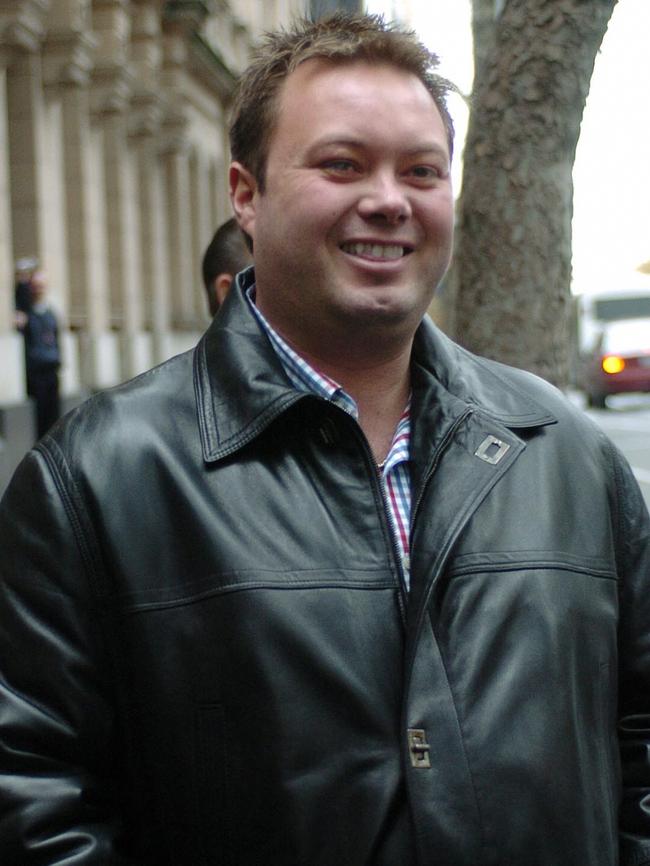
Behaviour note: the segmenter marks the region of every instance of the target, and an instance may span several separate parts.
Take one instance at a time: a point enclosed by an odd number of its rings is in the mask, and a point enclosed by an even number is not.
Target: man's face
[[[32,301],[36,303],[40,301],[45,297],[47,290],[47,277],[41,272],[36,272],[32,277],[30,283],[30,289]]]
[[[260,192],[250,174],[241,168],[230,170],[234,204],[243,229],[253,237],[258,306],[276,328],[299,349],[315,352],[333,336],[351,338],[358,333],[389,333],[410,338],[429,305],[433,292],[448,266],[452,242],[453,206],[447,138],[443,121],[429,93],[416,76],[389,65],[357,61],[337,65],[318,59],[306,61],[288,76],[279,95],[277,123],[270,140],[264,193]],[[249,187],[242,192],[242,178]]]

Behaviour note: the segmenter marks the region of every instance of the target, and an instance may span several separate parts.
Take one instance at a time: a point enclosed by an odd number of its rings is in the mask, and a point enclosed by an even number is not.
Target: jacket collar
[[[249,268],[238,276],[224,304],[194,351],[194,382],[199,427],[204,459],[209,462],[224,458],[254,439],[277,417],[298,401],[307,397],[292,387],[268,339],[250,309],[244,293],[254,280],[253,268]],[[528,428],[554,423],[554,415],[517,386],[516,379],[528,375],[473,355],[454,343],[425,318],[417,333],[413,350],[414,395],[429,393],[428,404],[434,394],[436,402],[448,403],[448,410],[455,415],[468,408],[477,409],[509,428]]]
[[[250,308],[244,293],[254,280],[253,268],[249,268],[238,275],[224,303],[195,349],[194,360],[194,384],[203,454],[205,461],[213,461],[229,455],[259,435],[274,419],[303,396],[292,387],[270,342]]]
[[[549,409],[531,395],[531,383],[536,383],[541,398],[544,389],[552,387],[529,373],[475,355],[459,346],[439,330],[426,316],[416,334],[413,351],[414,374],[417,367],[427,376],[434,378],[445,390],[471,408],[479,411],[511,429],[536,427],[556,423],[556,417]]]

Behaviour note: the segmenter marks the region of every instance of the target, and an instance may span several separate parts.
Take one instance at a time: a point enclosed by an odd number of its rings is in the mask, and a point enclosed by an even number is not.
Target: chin
[[[353,323],[358,327],[364,327],[378,326],[403,328],[411,322],[414,331],[423,315],[419,308],[414,308],[413,304],[400,303],[392,299],[390,301],[382,302],[376,300],[370,303],[360,303],[351,305],[342,311],[345,318]]]
[[[422,293],[415,292],[411,289],[406,289],[402,286],[398,287],[377,288],[369,291],[367,297],[358,299],[361,307],[365,307],[370,312],[382,316],[402,319],[417,316],[419,312],[425,310],[430,302],[430,297],[424,298]]]

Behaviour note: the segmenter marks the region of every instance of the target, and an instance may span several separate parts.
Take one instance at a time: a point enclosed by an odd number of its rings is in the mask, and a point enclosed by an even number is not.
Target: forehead
[[[332,61],[322,58],[313,58],[303,62],[287,76],[278,94],[277,108],[273,138],[288,136],[312,137],[328,128],[340,128],[342,132],[349,128],[357,128],[360,132],[404,135],[433,133],[437,139],[447,140],[442,118],[433,98],[421,80],[414,74],[388,62],[372,62],[364,60]]]

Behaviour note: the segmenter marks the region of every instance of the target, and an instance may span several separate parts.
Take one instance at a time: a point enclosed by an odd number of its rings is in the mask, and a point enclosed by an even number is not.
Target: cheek
[[[450,242],[453,236],[454,216],[453,202],[445,200],[438,202],[436,207],[429,208],[422,214],[422,222],[431,240],[439,239],[437,240],[448,239]]]
[[[358,193],[355,189],[353,184],[337,184],[316,177],[305,182],[296,190],[287,205],[293,208],[295,219],[319,228],[329,228],[337,221],[354,210],[358,199]]]

